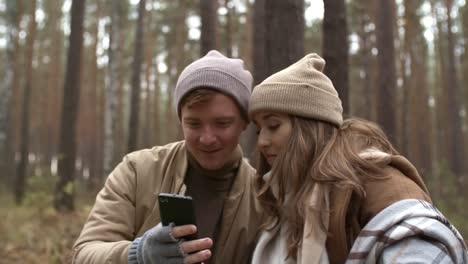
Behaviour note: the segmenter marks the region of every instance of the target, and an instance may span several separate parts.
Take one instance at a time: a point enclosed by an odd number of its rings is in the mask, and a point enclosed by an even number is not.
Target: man
[[[247,110],[252,84],[252,75],[244,68],[242,60],[227,58],[216,51],[210,51],[207,55],[186,67],[179,77],[175,90],[175,102],[184,137],[182,141],[138,151],[128,154],[109,176],[104,187],[97,196],[96,202],[80,235],[74,246],[72,258],[74,263],[198,263],[246,263],[253,247],[260,219],[254,199],[253,184],[254,170],[242,157],[242,152],[238,144],[240,135],[248,123]],[[163,192],[189,195],[193,197],[196,217],[198,226],[191,225],[177,226],[161,226],[157,196]],[[198,240],[186,241],[179,238],[196,233]]]

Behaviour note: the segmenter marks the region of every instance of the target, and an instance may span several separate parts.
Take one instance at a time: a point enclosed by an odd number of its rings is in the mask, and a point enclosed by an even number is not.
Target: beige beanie
[[[328,122],[340,127],[343,121],[342,113],[343,111],[341,101],[330,79],[322,72],[326,61],[316,54],[309,54],[289,67],[278,72],[270,76],[254,88],[249,104],[249,115],[251,118],[254,113],[260,111],[275,111]]]

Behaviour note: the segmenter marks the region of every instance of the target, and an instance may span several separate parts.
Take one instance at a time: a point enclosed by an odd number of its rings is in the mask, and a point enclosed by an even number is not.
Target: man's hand
[[[183,237],[194,234],[198,231],[195,225],[174,226],[173,224],[166,226],[158,225],[147,231],[143,236],[136,239],[132,242],[129,252],[129,263],[134,264],[186,264],[199,263],[209,259],[211,255],[210,247],[211,249],[213,242],[210,238],[205,238],[188,241],[184,241]]]
[[[198,263],[207,260],[211,257],[211,251],[209,250],[212,246],[213,242],[210,238],[204,238],[188,241],[182,242],[180,247],[182,252],[184,253],[184,264]],[[185,225],[183,226],[176,226],[172,228],[172,236],[177,239],[190,235],[194,234],[198,231],[195,225]]]

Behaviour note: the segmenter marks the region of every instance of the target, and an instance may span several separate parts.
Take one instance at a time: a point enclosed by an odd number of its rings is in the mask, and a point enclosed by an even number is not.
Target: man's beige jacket
[[[72,256],[72,263],[127,263],[127,256],[129,247],[132,241],[160,222],[159,208],[157,200],[157,196],[160,192],[185,194],[184,178],[187,170],[187,160],[185,142],[181,141],[163,146],[137,151],[127,155],[108,177],[104,187],[97,196],[96,202],[80,235],[74,246]],[[254,196],[253,183],[255,171],[243,158],[231,190],[225,202],[223,212],[219,234],[214,243],[214,254],[211,263],[246,263],[253,250],[261,218]]]

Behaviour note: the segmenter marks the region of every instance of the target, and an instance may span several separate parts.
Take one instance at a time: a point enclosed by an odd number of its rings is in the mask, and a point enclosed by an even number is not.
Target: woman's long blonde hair
[[[390,154],[398,154],[381,129],[374,123],[359,119],[351,119],[345,120],[340,128],[329,123],[290,115],[292,122],[293,129],[286,147],[281,152],[271,168],[262,155],[257,152],[257,173],[255,187],[260,202],[268,218],[262,228],[269,230],[278,225],[280,219],[285,219],[290,228],[287,236],[288,252],[288,257],[297,258],[296,253],[302,238],[304,226],[304,218],[307,199],[315,184],[319,184],[340,187],[350,187],[359,199],[366,195],[363,186],[363,179],[368,176],[381,174],[383,168],[382,164],[386,164],[388,157],[377,159],[367,160],[359,157],[359,153],[367,149],[375,148]],[[271,170],[271,180],[278,184],[278,197],[276,198],[261,176]],[[324,194],[319,192],[319,202],[315,208],[307,208],[322,213],[327,210],[324,206]],[[286,192],[289,195],[288,204],[284,205]]]

